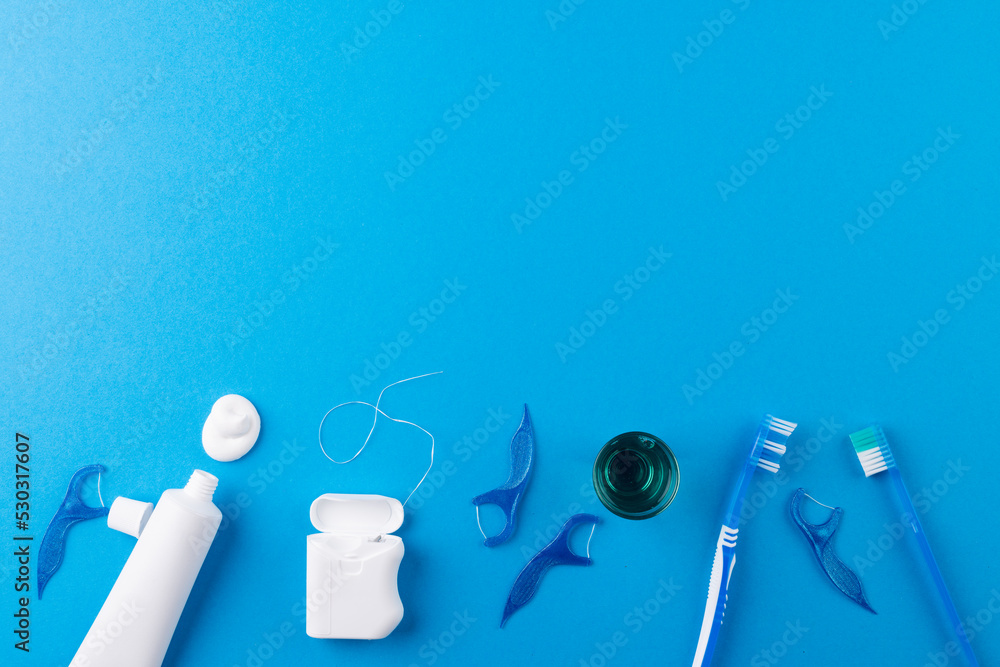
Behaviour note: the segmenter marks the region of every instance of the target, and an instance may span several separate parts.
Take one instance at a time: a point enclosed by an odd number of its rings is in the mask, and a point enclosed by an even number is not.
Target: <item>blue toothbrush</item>
[[[960,641],[964,654],[970,665],[977,667],[979,664],[972,649],[957,611],[932,552],[926,536],[881,427],[876,424],[861,431],[853,433],[849,436],[864,470],[866,477],[888,470],[896,493],[902,504],[906,518],[917,539],[921,552],[934,580],[937,591],[954,630]]]
[[[705,611],[693,666],[710,665],[723,620],[728,594],[728,589],[735,558],[735,550],[739,529],[740,511],[754,473],[758,467],[775,474],[779,469],[779,460],[786,450],[785,443],[797,424],[767,415],[760,424],[751,450],[746,460],[739,483],[735,488],[729,504],[728,511],[717,541]]]

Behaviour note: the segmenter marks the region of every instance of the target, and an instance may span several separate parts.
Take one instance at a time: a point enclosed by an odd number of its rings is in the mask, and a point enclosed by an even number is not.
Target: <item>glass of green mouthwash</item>
[[[675,498],[679,485],[679,468],[675,456],[666,444],[656,436],[643,432],[628,432],[615,437],[605,444],[598,455],[593,468],[593,483],[598,496],[607,509],[621,517],[634,520],[647,519],[663,511]]]

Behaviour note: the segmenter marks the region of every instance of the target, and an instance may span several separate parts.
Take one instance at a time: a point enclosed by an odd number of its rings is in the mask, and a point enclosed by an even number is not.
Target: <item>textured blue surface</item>
[[[231,518],[214,544],[168,656],[168,665],[387,664],[690,664],[723,507],[758,421],[767,412],[799,423],[777,477],[755,479],[717,661],[734,665],[924,665],[949,642],[914,545],[894,537],[898,511],[887,479],[864,479],[847,434],[875,421],[884,425],[960,613],[979,617],[972,643],[986,665],[1000,657],[997,507],[1000,280],[992,279],[999,250],[996,3],[872,2],[801,7],[750,0],[701,3],[515,2],[489,8],[476,3],[310,2],[82,3],[10,0],[0,8],[0,272],[5,290],[0,346],[3,429],[0,540],[11,545],[15,431],[31,437],[31,532],[38,542],[75,469],[104,463],[103,495],[153,500],[200,466],[222,478],[215,498]],[[347,467],[328,463],[315,441],[320,416],[339,401],[374,399],[388,382],[434,370],[446,373],[388,390],[381,407],[437,436],[435,468],[407,511],[399,586],[407,615],[390,638],[372,643],[312,640],[304,633],[305,540],[310,502],[323,492],[381,493],[403,499],[427,465],[426,436],[405,425],[382,423],[364,454]],[[0,663],[64,665],[86,632],[135,541],[95,521],[77,525],[61,572],[32,609],[31,654],[17,652],[7,626]],[[634,429],[658,434],[678,456],[683,480],[675,503],[649,522],[622,521],[602,508],[589,486],[593,457],[610,437]],[[531,405],[538,455],[513,539],[496,549],[484,549],[469,499],[502,478],[523,403]],[[497,626],[510,583],[532,553],[577,511],[599,514],[589,568],[555,568],[537,599],[501,632]],[[845,511],[837,551],[860,576],[877,617],[856,606],[828,584],[787,514],[788,498],[798,486]],[[258,445],[238,463],[218,464],[202,453],[199,433],[214,400],[231,391],[251,398],[264,421]],[[328,427],[344,432],[341,454],[363,441],[371,411],[343,409]],[[0,610],[12,627],[14,558],[5,555]]]

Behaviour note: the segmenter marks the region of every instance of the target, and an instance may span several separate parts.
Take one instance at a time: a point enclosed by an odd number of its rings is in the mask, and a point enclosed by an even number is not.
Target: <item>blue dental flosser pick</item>
[[[38,599],[40,599],[47,584],[61,566],[64,556],[67,532],[72,525],[81,521],[102,517],[109,513],[109,507],[92,507],[85,504],[82,499],[80,493],[85,479],[92,474],[98,474],[106,470],[103,465],[96,464],[83,467],[74,474],[70,482],[64,499],[49,524],[43,537],[39,553],[39,564],[37,577],[38,587]]]
[[[484,543],[486,547],[493,547],[505,542],[512,536],[516,523],[516,514],[519,503],[527,485],[533,460],[534,444],[534,433],[527,405],[525,405],[522,420],[511,441],[511,470],[508,480],[501,486],[491,491],[476,496],[472,502],[477,508],[477,523],[479,519],[479,506],[485,504],[496,504],[505,514],[505,524],[503,530],[495,536],[486,537],[484,532]]]
[[[840,591],[852,600],[872,613],[877,614],[866,599],[860,579],[835,553],[832,546],[832,540],[844,511],[841,507],[834,508],[828,520],[821,524],[813,524],[806,521],[801,512],[801,503],[804,496],[813,499],[800,487],[793,495],[790,504],[790,514],[796,524],[809,542],[823,570]]]
[[[592,514],[575,514],[568,519],[554,539],[529,561],[516,578],[507,600],[500,625],[501,629],[512,614],[529,602],[535,595],[543,575],[551,567],[558,565],[576,565],[589,566],[593,562],[589,555],[589,540],[588,544],[588,556],[584,557],[573,553],[569,546],[569,536],[575,527],[582,524],[593,524],[596,528],[599,518]]]

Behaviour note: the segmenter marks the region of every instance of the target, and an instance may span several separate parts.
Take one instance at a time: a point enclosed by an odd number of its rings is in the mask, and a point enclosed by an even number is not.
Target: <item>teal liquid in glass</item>
[[[629,432],[615,437],[606,444],[599,453],[593,468],[593,479],[595,490],[605,507],[617,515],[629,519],[644,519],[654,516],[662,511],[673,501],[679,486],[679,470],[676,458],[664,442],[655,436],[642,432]]]

